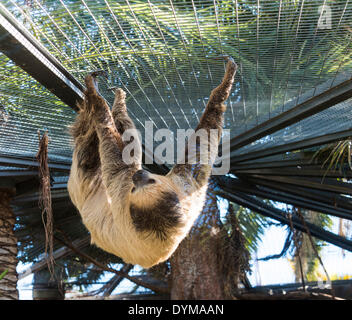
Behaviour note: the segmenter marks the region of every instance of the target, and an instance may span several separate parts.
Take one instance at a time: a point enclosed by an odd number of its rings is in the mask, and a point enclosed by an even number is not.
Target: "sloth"
[[[122,138],[123,133],[129,129],[136,129],[128,114],[125,101],[126,95],[121,88],[116,89],[112,109],[98,91],[96,72],[85,76],[86,88],[83,101],[78,104],[79,112],[71,128],[74,146],[71,169],[68,184],[69,194],[91,236],[91,242],[105,251],[120,257],[126,263],[137,264],[145,268],[149,268],[168,259],[187,235],[203,208],[209,179],[221,136],[226,107],[224,103],[229,95],[233,84],[237,66],[232,57],[224,56],[227,62],[225,74],[219,86],[212,90],[207,105],[194,134],[202,129],[209,133],[212,129],[217,129],[216,139],[209,138],[207,152],[208,162],[200,163],[188,161],[186,149],[184,163],[175,165],[166,175],[153,174],[142,168],[141,146],[138,136],[134,136],[140,149],[134,152],[134,162],[128,164],[123,161],[122,152],[126,144]]]

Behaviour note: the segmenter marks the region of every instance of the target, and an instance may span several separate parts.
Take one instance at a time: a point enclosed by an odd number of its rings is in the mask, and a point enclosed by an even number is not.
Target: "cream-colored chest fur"
[[[182,195],[180,202],[182,220],[178,226],[170,230],[167,240],[162,240],[158,238],[151,232],[137,232],[133,225],[129,210],[129,206],[124,205],[112,207],[103,184],[87,197],[82,193],[87,193],[87,190],[80,190],[75,175],[75,170],[72,170],[68,185],[71,197],[82,217],[82,221],[89,231],[91,235],[91,242],[104,250],[122,258],[127,263],[138,264],[146,268],[150,267],[169,258],[182,240],[187,234],[201,211],[204,204],[207,185],[195,191],[190,195]]]

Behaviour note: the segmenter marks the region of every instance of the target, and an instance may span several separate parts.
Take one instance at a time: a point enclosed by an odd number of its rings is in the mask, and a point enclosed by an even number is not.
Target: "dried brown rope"
[[[48,269],[53,279],[54,271],[53,242],[53,220],[52,203],[51,194],[50,173],[48,163],[48,145],[49,139],[46,131],[41,138],[38,130],[39,144],[38,152],[36,157],[39,164],[38,170],[40,183],[39,196],[39,201],[38,205],[42,212],[42,218],[45,234],[45,252],[47,263]]]

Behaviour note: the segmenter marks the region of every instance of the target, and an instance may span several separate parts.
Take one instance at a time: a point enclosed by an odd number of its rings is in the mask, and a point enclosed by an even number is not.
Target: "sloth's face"
[[[155,178],[147,171],[143,170],[138,170],[132,177],[133,185],[134,185],[131,191],[133,193],[138,192],[147,187],[156,183],[157,182]]]
[[[131,189],[130,197],[131,203],[141,207],[149,206],[153,206],[160,198],[164,194],[177,194],[178,190],[170,180],[170,179],[165,176],[154,174],[144,170],[139,170],[132,176],[133,186]]]
[[[145,232],[149,235],[153,234],[153,235],[162,240],[167,240],[170,228],[178,227],[182,216],[179,196],[179,191],[168,176],[155,175],[143,170],[138,170],[132,178],[133,184],[134,186],[131,188],[129,208],[133,224],[137,231]]]

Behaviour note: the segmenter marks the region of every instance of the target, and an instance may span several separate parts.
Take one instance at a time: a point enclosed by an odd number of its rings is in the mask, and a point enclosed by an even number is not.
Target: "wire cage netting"
[[[156,128],[185,129],[196,126],[212,89],[219,83],[224,73],[224,63],[214,58],[224,55],[231,55],[239,65],[236,83],[227,104],[225,128],[231,129],[231,138],[285,111],[299,103],[351,77],[351,32],[352,4],[349,0],[333,1],[318,1],[314,0],[298,1],[217,1],[175,0],[165,1],[111,1],[107,0],[91,1],[42,1],[38,0],[24,1],[6,0],[4,5],[43,46],[75,77],[83,84],[84,75],[99,68],[108,72],[108,79],[101,79],[100,89],[105,98],[111,103],[113,99],[113,87],[122,87],[127,93],[128,110],[138,129],[143,130],[146,121],[151,121]],[[54,118],[51,136],[57,144],[63,146],[62,155],[68,156],[67,134],[62,134],[63,127],[73,119],[70,110],[45,91],[33,90],[36,85],[28,77],[20,86],[10,81],[3,81],[4,91],[16,92],[16,100],[3,106],[5,114],[13,110],[21,117],[29,113],[29,105],[36,106],[37,119]],[[305,130],[314,135],[322,117],[333,123],[343,118],[338,116],[341,105],[310,121],[285,129],[289,136],[299,135]],[[32,136],[38,127],[27,121],[17,126],[27,126]],[[8,75],[14,67],[6,58],[2,58]],[[269,142],[278,139],[265,139],[266,143],[260,143],[261,148],[266,148]],[[26,143],[17,134],[18,148]],[[253,146],[249,146],[237,153],[248,152]],[[349,102],[342,105],[346,112],[350,106]],[[350,118],[344,118],[346,127]],[[17,142],[11,145],[16,148]]]
[[[49,131],[50,141],[50,153],[52,159],[69,161],[71,156],[71,149],[70,140],[68,132],[68,126],[73,120],[75,116],[75,112],[69,108],[48,90],[30,77],[27,73],[17,66],[3,54],[0,54],[1,81],[0,88],[0,154],[13,155],[23,157],[32,157],[36,155],[39,141],[38,134],[38,129],[41,134],[45,131]]]
[[[266,136],[259,140],[235,151],[232,155],[242,155],[262,150],[266,150],[291,143],[298,142],[306,139],[310,139],[351,129],[352,117],[351,111],[352,99],[347,100],[337,104],[308,118],[301,120],[296,123],[267,136]]]

